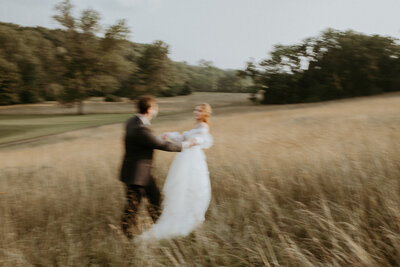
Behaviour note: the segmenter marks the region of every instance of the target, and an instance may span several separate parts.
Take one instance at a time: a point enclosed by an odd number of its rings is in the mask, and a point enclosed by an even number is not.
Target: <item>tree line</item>
[[[253,62],[248,62],[246,70],[240,71],[240,75],[251,78],[254,82],[253,91],[264,90],[263,104],[281,104],[322,101],[327,100],[370,95],[400,90],[400,46],[397,39],[376,35],[367,35],[351,31],[340,31],[328,29],[318,36],[309,38],[297,45],[276,45],[268,58],[257,63]]]
[[[151,44],[140,44],[127,40],[130,32],[125,20],[119,20],[113,25],[106,27],[102,27],[100,14],[92,9],[83,10],[78,17],[73,15],[73,6],[70,0],[65,0],[56,5],[54,19],[62,28],[53,30],[41,27],[23,27],[13,24],[0,22],[0,105],[5,105],[23,103],[34,103],[42,101],[57,100],[66,104],[78,104],[79,112],[82,112],[82,102],[90,96],[103,96],[109,101],[117,101],[121,97],[128,97],[132,99],[142,94],[153,94],[159,96],[170,96],[190,94],[194,91],[244,92],[250,81],[237,76],[235,70],[223,70],[213,66],[212,62],[201,60],[198,65],[190,65],[185,62],[174,62],[169,57],[169,46],[162,41],[156,41]]]
[[[105,27],[101,25],[101,15],[93,9],[83,10],[78,17],[73,15],[73,6],[70,0],[64,0],[55,6],[54,19],[62,28],[53,30],[41,27],[23,27],[13,24],[0,22],[0,105],[6,105],[24,103],[33,103],[50,100],[57,100],[65,104],[77,104],[79,112],[82,113],[82,102],[92,96],[103,96],[108,101],[118,101],[122,97],[134,98],[142,94],[151,94],[159,96],[170,96],[190,94],[195,91],[222,92],[265,92],[262,102],[266,104],[279,104],[311,102],[375,94],[400,90],[400,46],[398,40],[390,37],[375,35],[370,36],[352,31],[340,31],[329,29],[317,36],[308,38],[296,45],[276,45],[268,58],[259,62],[249,61],[245,70],[223,70],[216,67],[210,61],[202,60],[196,65],[190,65],[185,62],[174,62],[169,57],[169,46],[162,41],[156,41],[150,44],[140,44],[127,40],[130,32],[125,20],[119,20],[113,25]]]

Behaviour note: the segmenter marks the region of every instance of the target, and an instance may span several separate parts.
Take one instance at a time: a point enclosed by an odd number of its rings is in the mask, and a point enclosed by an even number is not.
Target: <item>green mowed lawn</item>
[[[0,115],[0,144],[26,139],[69,131],[83,128],[115,123],[120,123],[126,121],[133,114],[90,114],[81,116],[75,115]]]
[[[61,112],[75,112],[75,109],[66,109],[56,105],[47,103],[26,105],[6,106],[0,108],[0,144],[4,144],[12,142],[76,130],[84,128],[124,122],[135,113],[134,103],[111,103],[90,101],[85,104],[88,114],[82,115],[68,114],[70,113],[58,114]],[[167,98],[158,98],[158,102],[160,107],[160,113],[153,123],[155,123],[191,117],[194,106],[199,103],[206,102],[210,103],[218,115],[221,112],[226,112],[231,108],[245,106],[250,104],[247,98],[249,94],[219,93],[195,93],[188,96],[182,96]]]

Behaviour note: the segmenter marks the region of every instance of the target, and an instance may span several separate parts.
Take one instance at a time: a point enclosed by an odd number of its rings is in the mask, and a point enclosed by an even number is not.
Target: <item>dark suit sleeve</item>
[[[150,129],[146,127],[141,127],[141,144],[146,147],[156,149],[173,152],[181,152],[182,150],[182,144],[180,143],[165,141],[153,135]]]

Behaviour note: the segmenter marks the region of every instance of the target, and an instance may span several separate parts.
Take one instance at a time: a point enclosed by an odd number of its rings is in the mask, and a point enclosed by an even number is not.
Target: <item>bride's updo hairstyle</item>
[[[200,119],[203,122],[209,124],[209,119],[212,113],[212,109],[210,105],[207,103],[203,103],[196,106],[196,107],[200,108],[202,115]]]

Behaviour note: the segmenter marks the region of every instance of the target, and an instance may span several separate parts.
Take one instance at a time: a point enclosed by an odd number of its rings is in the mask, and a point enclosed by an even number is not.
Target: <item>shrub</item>
[[[121,98],[118,96],[112,95],[108,95],[105,97],[105,101],[108,102],[121,102]]]

